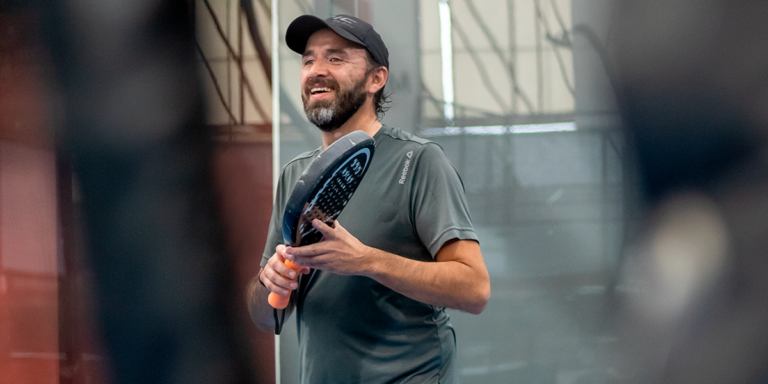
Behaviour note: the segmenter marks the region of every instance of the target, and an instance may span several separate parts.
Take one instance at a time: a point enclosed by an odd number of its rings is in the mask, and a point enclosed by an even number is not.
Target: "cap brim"
[[[348,40],[366,47],[357,37],[342,29],[328,24],[323,20],[315,16],[309,15],[304,15],[295,19],[289,26],[286,31],[286,43],[290,49],[299,54],[303,54],[305,50],[307,42],[311,35],[319,30],[328,28]]]

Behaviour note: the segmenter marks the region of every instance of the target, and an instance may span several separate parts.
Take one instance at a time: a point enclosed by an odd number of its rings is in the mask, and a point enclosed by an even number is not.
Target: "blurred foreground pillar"
[[[238,308],[244,305],[235,287],[232,264],[226,253],[211,171],[213,147],[202,116],[202,100],[194,58],[194,39],[190,1],[151,1],[129,2],[69,0],[40,3],[39,11],[63,96],[64,129],[61,135],[61,146],[70,160],[79,186],[88,260],[92,270],[98,318],[117,383],[247,383],[255,380]]]
[[[704,0],[693,2],[616,2],[616,29],[615,42],[619,106],[637,167],[644,215],[644,232],[629,249],[623,284],[627,296],[621,324],[629,342],[619,371],[628,383],[766,383],[768,379],[768,221],[768,57],[768,3]]]

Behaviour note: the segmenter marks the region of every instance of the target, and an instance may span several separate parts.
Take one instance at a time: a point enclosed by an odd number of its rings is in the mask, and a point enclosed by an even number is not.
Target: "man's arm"
[[[269,292],[266,288],[262,287],[259,281],[261,272],[250,281],[247,287],[247,303],[250,316],[253,322],[261,331],[265,332],[274,331],[274,321],[272,307],[268,304],[267,299]],[[286,312],[292,310],[290,306],[286,308]]]
[[[490,297],[490,281],[478,243],[473,240],[452,240],[445,243],[436,254],[436,262],[425,262],[413,260],[366,246],[357,239],[336,222],[334,227],[330,227],[318,220],[314,220],[312,225],[323,234],[325,240],[316,244],[295,248],[285,248],[284,256],[299,266],[318,269],[341,275],[357,275],[366,276],[412,299],[431,305],[456,309],[475,314],[481,313]]]
[[[262,267],[257,276],[250,281],[247,288],[247,303],[250,315],[252,320],[259,329],[263,331],[271,331],[275,329],[273,309],[269,304],[267,300],[269,293],[274,292],[280,295],[287,295],[298,287],[296,279],[298,273],[285,265],[283,254],[285,250],[285,245],[278,245],[275,252],[264,267]],[[295,305],[292,301],[286,308],[286,318],[291,314]],[[308,269],[304,268],[301,272],[307,273]]]

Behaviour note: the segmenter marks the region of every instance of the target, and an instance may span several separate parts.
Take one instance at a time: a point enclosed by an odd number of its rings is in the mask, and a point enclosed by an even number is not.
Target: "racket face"
[[[341,138],[332,144],[313,161],[298,181],[286,206],[283,223],[284,241],[292,246],[302,246],[319,242],[323,235],[312,227],[312,220],[318,219],[330,225],[336,220],[348,203],[362,180],[371,162],[374,151],[374,140],[362,131],[356,131]]]

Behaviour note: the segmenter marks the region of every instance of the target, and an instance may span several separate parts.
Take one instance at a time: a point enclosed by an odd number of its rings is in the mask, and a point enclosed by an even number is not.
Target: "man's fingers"
[[[318,219],[314,219],[312,222],[313,227],[317,230],[322,234],[324,238],[328,239],[330,237],[328,236],[333,236],[333,227],[329,226],[322,221]]]
[[[295,280],[298,276],[297,271],[287,265],[286,264],[286,260],[284,257],[286,248],[284,247],[282,251],[283,255],[281,257],[280,253],[276,253],[276,257],[273,257],[267,264],[278,274],[291,279]]]
[[[280,263],[275,270],[279,274],[285,277],[290,279],[295,280],[297,276],[297,272],[292,268],[288,266],[283,263]]]
[[[315,266],[315,261],[318,256],[322,256],[331,251],[326,245],[324,241],[321,242],[300,247],[287,247],[285,254],[285,258],[298,266],[311,268]]]
[[[286,265],[283,256],[286,246],[278,246],[274,255],[268,262],[262,275],[262,281],[267,289],[280,295],[287,295],[292,290],[298,288],[297,280],[298,272]]]
[[[298,288],[298,285],[295,279],[291,279],[273,269],[269,268],[264,271],[262,280],[267,288],[267,289],[280,295],[287,295],[290,291]],[[294,274],[294,277],[296,272],[289,268]]]
[[[286,295],[289,290],[280,286],[276,284],[270,276],[275,272],[270,269],[265,269],[260,275],[260,279],[265,288],[271,292],[276,293],[280,295]]]
[[[284,254],[286,247],[285,245],[281,244],[280,244],[276,246],[276,253],[275,253],[280,261],[280,262],[284,262],[285,259]]]

